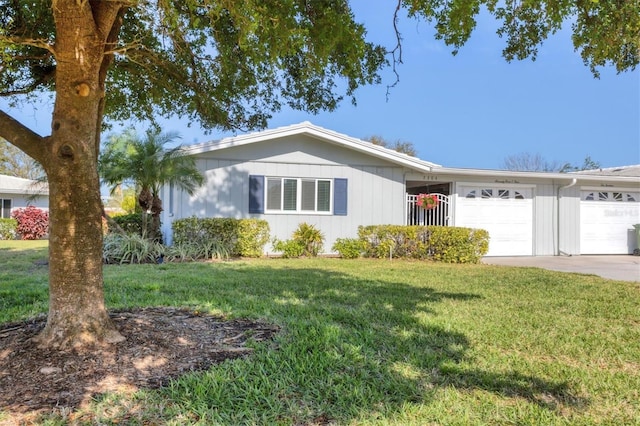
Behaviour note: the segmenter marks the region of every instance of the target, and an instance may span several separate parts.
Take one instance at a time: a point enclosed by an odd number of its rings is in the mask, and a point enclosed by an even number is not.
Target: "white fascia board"
[[[183,147],[183,152],[187,155],[194,155],[270,140],[303,134],[316,138],[324,142],[344,147],[395,163],[413,169],[429,173],[433,168],[441,166],[420,159],[355,138],[314,125],[308,122],[238,136],[230,137],[217,141],[212,141]]]
[[[39,182],[33,180],[4,175],[0,175],[0,193],[8,194],[31,195],[48,195],[48,184]]]

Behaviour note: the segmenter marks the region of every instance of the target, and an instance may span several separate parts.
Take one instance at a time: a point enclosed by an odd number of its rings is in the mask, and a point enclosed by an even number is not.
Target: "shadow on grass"
[[[315,262],[308,268],[298,267],[295,262],[263,263],[174,264],[106,267],[105,286],[108,306],[120,308],[165,305],[224,312],[236,317],[261,318],[280,325],[283,330],[273,345],[259,345],[252,357],[215,366],[208,371],[188,375],[149,397],[151,402],[134,404],[139,413],[131,413],[131,402],[115,403],[109,400],[110,412],[103,420],[116,421],[137,417],[141,422],[188,418],[219,424],[311,424],[334,420],[347,423],[379,415],[396,418],[409,403],[430,403],[438,390],[447,387],[466,390],[480,390],[509,398],[522,399],[554,414],[564,407],[582,407],[587,403],[574,395],[568,383],[510,372],[504,374],[466,367],[474,363],[469,358],[471,343],[464,333],[451,329],[441,308],[444,303],[462,305],[483,301],[478,294],[437,291],[426,284],[408,284],[402,280],[402,271],[378,275],[368,271],[345,272],[319,268]]]
[[[381,410],[399,413],[407,402],[428,403],[435,389],[446,386],[462,389],[478,389],[509,398],[522,399],[545,410],[558,411],[564,407],[583,407],[587,402],[575,396],[567,383],[513,372],[503,374],[462,367],[468,358],[470,343],[465,334],[443,326],[446,314],[438,313],[438,305],[445,301],[461,304],[477,302],[482,297],[472,293],[439,292],[426,285],[411,285],[402,282],[401,276],[364,278],[365,274],[301,268],[270,268],[267,264],[249,267],[228,263],[215,268],[200,266],[186,273],[173,264],[155,272],[160,276],[165,275],[161,288],[154,290],[164,303],[208,309],[220,309],[235,316],[260,317],[277,323],[284,328],[275,349],[266,349],[238,367],[215,368],[208,373],[177,381],[165,395],[188,411],[196,410],[212,421],[226,423],[276,422],[284,418],[294,423],[304,423],[316,418],[338,419],[347,422]],[[136,296],[120,294],[119,299]]]

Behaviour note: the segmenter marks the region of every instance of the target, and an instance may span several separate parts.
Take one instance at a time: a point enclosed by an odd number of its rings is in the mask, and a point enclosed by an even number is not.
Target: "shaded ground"
[[[74,410],[99,395],[111,391],[132,392],[140,388],[157,388],[188,372],[207,369],[213,364],[229,359],[241,357],[252,351],[246,346],[247,340],[260,341],[271,339],[278,330],[276,326],[259,322],[244,320],[226,321],[220,318],[172,308],[145,308],[132,311],[115,311],[111,316],[120,332],[128,339],[124,342],[90,351],[51,351],[38,349],[31,340],[45,325],[45,316],[25,322],[0,325],[0,411],[10,414],[9,424],[17,423],[39,412],[63,408]]]

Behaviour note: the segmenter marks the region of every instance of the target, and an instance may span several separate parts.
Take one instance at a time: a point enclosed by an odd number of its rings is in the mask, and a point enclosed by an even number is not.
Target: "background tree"
[[[518,154],[507,156],[500,167],[505,170],[516,171],[548,172],[558,172],[563,166],[557,162],[550,162],[542,157],[539,153],[534,154],[526,152],[523,152]]]
[[[390,142],[384,139],[383,137],[375,135],[363,138],[363,140],[370,142],[373,144],[394,150],[398,152],[406,154],[414,157],[417,155],[417,151],[413,143],[404,141],[397,140],[394,142]]]
[[[166,145],[175,143],[178,138],[177,133],[161,133],[157,131],[148,131],[143,139],[139,138],[134,129],[129,129],[121,135],[109,138],[99,159],[99,170],[104,182],[111,187],[112,192],[123,185],[133,186],[137,192],[137,202],[142,214],[142,225],[143,235],[152,239],[157,239],[160,235],[160,214],[162,210],[162,201],[159,196],[161,187],[166,184],[172,184],[190,194],[204,182],[204,178],[196,166],[194,157],[181,155],[181,146],[165,149]],[[151,226],[147,226],[147,214],[151,214],[152,221]],[[148,229],[151,235],[144,235]]]
[[[102,249],[100,184],[97,169],[103,119],[148,119],[175,114],[197,120],[204,128],[245,129],[265,127],[270,114],[286,105],[311,112],[334,109],[343,96],[337,87],[343,87],[350,98],[360,85],[378,82],[377,72],[385,63],[385,49],[367,42],[365,27],[355,22],[348,0],[227,1],[197,0],[151,2],[144,0],[85,1],[69,0],[42,1],[0,0],[0,96],[10,97],[13,103],[46,92],[55,92],[50,135],[42,137],[0,110],[0,135],[42,164],[49,181],[51,237],[49,249],[50,293],[48,323],[38,338],[41,345],[62,346],[123,339],[110,322],[104,304],[101,255]],[[404,7],[409,15],[435,22],[436,37],[457,49],[469,39],[482,5],[502,23],[499,33],[507,40],[503,54],[507,60],[535,57],[541,42],[570,18],[574,21],[572,40],[588,66],[597,74],[597,67],[610,64],[620,71],[635,69],[639,53],[640,4],[636,1],[544,0],[532,2],[483,0],[397,0],[396,18]],[[403,61],[399,32],[397,46],[389,52],[394,65]]]
[[[587,155],[581,165],[576,165],[569,163],[560,163],[556,161],[550,162],[545,159],[539,154],[533,154],[525,152],[518,154],[509,156],[505,158],[501,167],[503,170],[520,171],[547,172],[558,172],[563,173],[586,170],[590,170],[600,168],[600,163],[593,160]]]
[[[569,172],[575,172],[579,171],[592,170],[601,168],[600,162],[592,160],[592,159],[588,154],[583,161],[582,165],[573,165],[569,163],[564,164],[559,171],[562,173]]]
[[[34,160],[22,151],[2,138],[0,138],[0,174],[3,174],[26,179],[37,180],[41,179],[44,175],[44,172],[41,166]]]

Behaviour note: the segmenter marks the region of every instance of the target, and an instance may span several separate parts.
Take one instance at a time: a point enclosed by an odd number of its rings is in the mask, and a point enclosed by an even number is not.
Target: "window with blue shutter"
[[[260,194],[261,209],[258,213],[293,213],[302,214],[306,213],[331,215],[333,211],[333,215],[347,215],[347,179],[322,179],[306,178],[250,176],[250,179],[261,178],[260,184],[252,183],[252,187],[261,187]],[[254,192],[250,190],[250,213],[258,212],[251,209],[255,203],[251,200],[257,197]]]

